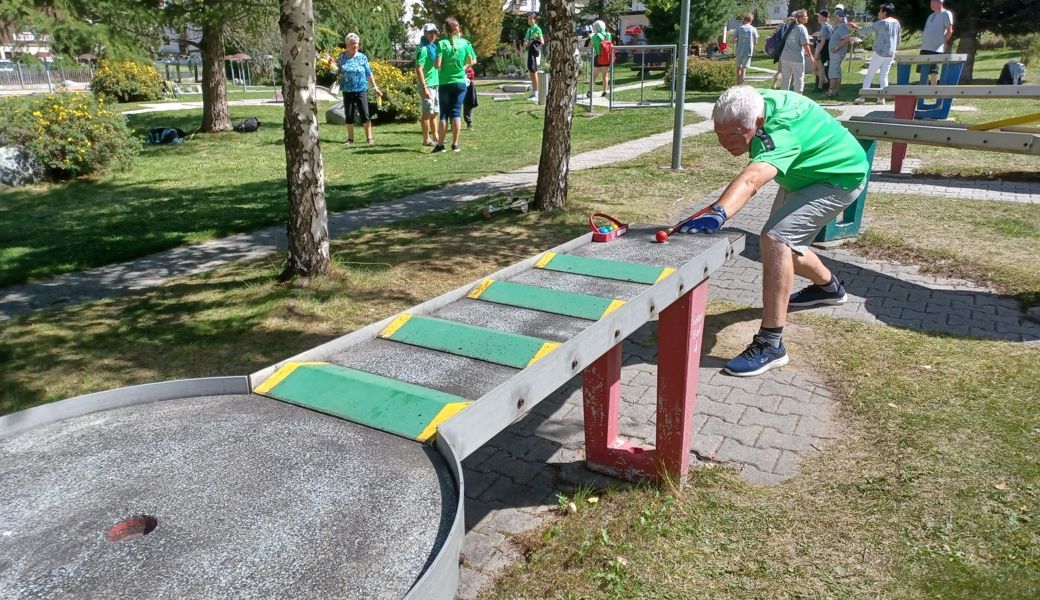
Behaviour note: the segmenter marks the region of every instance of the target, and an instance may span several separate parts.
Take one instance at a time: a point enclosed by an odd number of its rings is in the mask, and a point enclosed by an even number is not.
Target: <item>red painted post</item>
[[[656,448],[647,448],[632,444],[617,436],[620,404],[621,344],[615,346],[583,371],[583,396],[585,427],[586,461],[588,469],[631,480],[658,480],[665,471],[676,482],[684,482],[689,465],[705,308],[707,300],[708,285],[706,279],[659,315],[658,386]]]
[[[620,403],[620,380],[622,356],[622,344],[618,343],[583,371],[583,397],[585,432],[586,462],[588,469],[627,479],[650,479],[654,477],[653,451],[627,442],[618,436],[618,422]]]
[[[660,474],[666,473],[677,482],[684,482],[688,471],[692,438],[704,319],[708,293],[708,280],[704,280],[659,315],[658,340],[657,424],[655,457]]]
[[[915,115],[918,99],[914,96],[896,96],[894,110],[895,118],[900,119],[913,119]],[[891,155],[890,171],[895,174],[901,173],[902,166],[907,150],[907,144],[902,142],[892,142]]]

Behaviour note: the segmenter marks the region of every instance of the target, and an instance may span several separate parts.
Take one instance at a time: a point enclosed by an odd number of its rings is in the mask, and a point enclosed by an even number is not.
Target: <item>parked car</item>
[[[1,60],[0,63],[0,72],[15,72],[15,67],[13,62],[5,60]]]

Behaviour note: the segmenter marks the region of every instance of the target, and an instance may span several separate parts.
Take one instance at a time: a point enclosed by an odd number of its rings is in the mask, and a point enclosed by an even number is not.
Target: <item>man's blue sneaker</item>
[[[829,292],[822,286],[812,284],[791,295],[789,301],[789,307],[808,307],[820,305],[837,305],[846,303],[848,299],[846,292],[841,282],[839,282],[837,292]]]
[[[789,358],[782,342],[776,349],[756,335],[751,343],[743,353],[733,359],[724,367],[723,371],[728,374],[740,377],[756,376],[771,369],[788,364]]]

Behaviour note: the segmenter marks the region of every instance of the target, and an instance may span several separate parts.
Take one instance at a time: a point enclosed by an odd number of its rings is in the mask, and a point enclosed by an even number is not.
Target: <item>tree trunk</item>
[[[200,44],[202,67],[203,117],[200,132],[212,133],[232,129],[228,112],[226,82],[224,67],[224,23],[207,23],[202,26],[202,38]]]
[[[297,276],[308,276],[327,272],[330,265],[329,239],[322,156],[319,142],[315,90],[315,53],[313,0],[281,0],[281,12],[279,20],[282,42],[284,115],[284,139],[289,210],[288,231],[288,255],[286,267],[281,276],[282,280]]]
[[[964,27],[960,31],[957,53],[966,54],[967,58],[961,74],[960,84],[968,84],[972,83],[973,77],[973,69],[977,51],[978,40],[975,32],[966,30],[969,28]]]
[[[571,16],[574,2],[566,0],[548,0],[543,3],[548,13],[549,38],[548,42],[552,57],[550,77],[544,114],[542,144],[534,202],[534,208],[541,210],[562,209],[566,203],[568,180],[572,121],[579,66],[576,41]]]

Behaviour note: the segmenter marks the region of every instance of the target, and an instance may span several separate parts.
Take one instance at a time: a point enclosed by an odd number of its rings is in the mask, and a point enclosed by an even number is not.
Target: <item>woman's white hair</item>
[[[601,33],[605,31],[606,27],[604,21],[600,20],[595,20],[592,25],[592,29],[594,33]]]
[[[350,33],[346,36],[346,40],[348,43],[352,41],[358,44],[360,44],[360,38],[358,34],[356,33]]]
[[[715,122],[728,124],[738,123],[747,128],[754,128],[759,117],[764,116],[765,108],[763,97],[752,87],[745,85],[730,87],[721,95],[714,106],[712,118]]]

